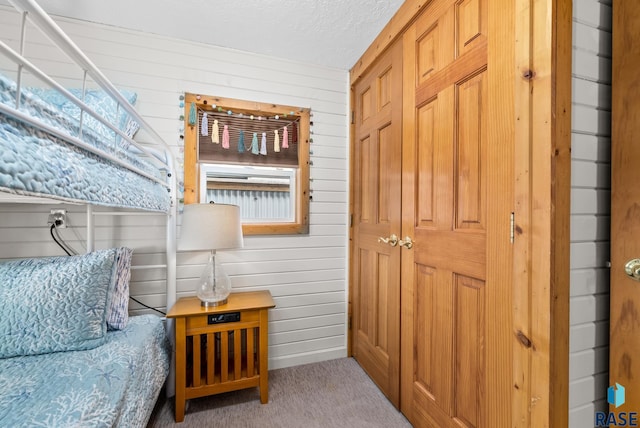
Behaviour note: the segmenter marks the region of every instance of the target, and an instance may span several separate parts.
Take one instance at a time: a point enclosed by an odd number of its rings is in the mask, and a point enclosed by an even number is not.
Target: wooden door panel
[[[476,427],[483,426],[483,395],[485,352],[485,281],[422,265],[416,266],[413,330],[414,359],[412,383],[413,409],[412,422],[419,426],[424,426],[425,422],[432,419],[437,421],[437,427],[454,426]],[[425,410],[429,417],[415,417],[417,408]]]
[[[393,95],[393,76],[398,70],[393,68],[393,65],[389,65],[389,67],[381,73],[378,76],[376,80],[377,86],[377,111],[379,112],[386,107],[391,108],[392,97]]]
[[[417,117],[419,138],[422,143],[416,150],[417,152],[416,159],[418,175],[417,174],[416,193],[417,206],[416,215],[416,223],[421,227],[435,227],[435,220],[436,206],[440,200],[436,198],[436,180],[437,180],[435,164],[436,159],[435,148],[435,142],[438,140],[434,134],[436,129],[435,125],[438,114],[437,110],[438,106],[437,99],[436,99],[418,108],[417,113]]]
[[[456,357],[455,362],[454,380],[455,390],[454,394],[455,402],[453,416],[467,425],[473,427],[481,426],[483,421],[482,412],[483,386],[484,358],[485,302],[485,282],[461,275],[454,275],[455,292],[455,307],[454,311],[455,327],[455,346],[454,353]]]
[[[611,167],[612,174],[611,191],[611,249],[610,302],[609,384],[620,393],[617,383],[625,388],[626,401],[619,408],[610,402],[610,411],[614,413],[639,411],[640,407],[640,384],[637,377],[640,370],[640,284],[625,273],[625,266],[630,260],[640,258],[640,197],[637,191],[637,184],[640,180],[640,170],[637,163],[640,158],[640,146],[637,141],[640,130],[640,88],[637,75],[640,64],[640,4],[636,2],[616,2],[613,12],[612,112]]]
[[[455,164],[457,168],[455,178],[456,227],[460,229],[485,229],[484,218],[486,199],[486,183],[483,169],[486,164],[485,140],[486,132],[486,122],[483,118],[483,113],[486,109],[487,91],[485,71],[468,79],[461,84],[456,85],[457,134],[455,151],[457,155]]]
[[[378,202],[377,210],[378,216],[378,224],[389,224],[398,219],[394,217],[397,211],[397,207],[393,205],[397,203],[397,189],[393,184],[398,182],[393,178],[398,176],[398,172],[390,169],[386,161],[396,155],[398,142],[393,140],[393,130],[391,124],[385,124],[382,128],[378,130],[378,143],[377,164],[377,185],[378,189],[376,193]],[[396,229],[393,233],[399,233]]]
[[[353,355],[394,405],[399,406],[400,286],[400,249],[378,240],[400,234],[401,214],[401,196],[399,191],[401,170],[401,147],[402,46],[398,44],[381,57],[377,64],[353,87],[356,105],[362,106],[362,111],[355,110],[354,151],[353,213],[354,218],[352,252],[353,256],[352,267],[353,302],[352,349]]]
[[[373,99],[370,86],[365,88],[361,89],[361,93],[357,94],[358,100],[356,101],[359,107],[357,110],[359,114],[359,119],[360,125],[363,125],[372,115],[374,111],[373,104]]]
[[[456,37],[457,57],[477,47],[479,44],[486,43],[487,23],[487,5],[485,1],[479,0],[463,0],[457,2],[455,7],[456,25]]]
[[[411,310],[402,312],[402,345],[403,361],[402,384],[402,409],[415,426],[448,427],[486,427],[484,400],[485,369],[486,295],[486,147],[487,73],[486,0],[435,0],[405,35],[405,81],[416,82],[414,87],[404,92],[405,123],[414,123],[413,129],[404,133],[403,144],[403,209],[415,212],[414,218],[403,215],[403,235],[412,236],[415,242],[412,249],[402,249],[402,305],[411,305]],[[419,55],[439,60],[418,62],[412,74],[407,70]]]
[[[416,276],[415,298],[413,310],[416,315],[413,327],[414,335],[413,339],[415,350],[415,376],[412,382],[414,388],[427,395],[432,403],[437,403],[437,407],[445,409],[446,413],[450,413],[452,406],[453,367],[451,363],[453,356],[453,343],[454,331],[451,322],[453,297],[451,283],[451,276],[445,272],[423,265],[416,265]]]
[[[372,139],[367,135],[358,144],[358,151],[359,155],[356,159],[357,164],[356,171],[362,185],[366,186],[367,190],[372,187],[372,183],[376,183],[376,177],[372,175],[371,165],[374,163],[372,158],[375,154]],[[375,210],[373,204],[375,200],[375,193],[371,191],[367,191],[358,193],[359,201],[359,209],[358,213],[359,223],[368,224],[375,220]]]

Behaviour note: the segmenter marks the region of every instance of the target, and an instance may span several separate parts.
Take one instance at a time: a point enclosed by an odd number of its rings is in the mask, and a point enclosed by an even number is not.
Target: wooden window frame
[[[257,117],[261,116],[286,115],[292,113],[299,118],[298,165],[296,176],[295,212],[294,221],[290,222],[264,223],[247,223],[242,226],[244,235],[297,234],[309,234],[309,210],[310,194],[309,181],[310,171],[309,146],[311,141],[310,136],[310,109],[281,105],[262,103],[190,93],[185,93],[184,162],[184,204],[199,203],[200,199],[199,191],[200,169],[198,158],[198,145],[197,140],[199,129],[198,125],[189,125],[189,110],[192,102],[200,109],[210,109],[212,105],[236,113],[241,113],[248,116],[253,115]]]

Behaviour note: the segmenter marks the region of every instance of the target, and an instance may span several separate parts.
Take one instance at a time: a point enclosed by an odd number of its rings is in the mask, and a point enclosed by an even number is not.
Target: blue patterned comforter
[[[128,325],[124,330],[108,332],[107,343],[92,350],[65,352],[0,359],[0,427],[145,427],[161,388],[168,374],[170,361],[170,348],[161,319],[153,315],[143,315],[130,318]]]
[[[80,203],[87,202],[97,205],[167,212],[171,204],[171,197],[166,187],[61,139],[0,113],[0,191],[30,196],[50,197],[61,200]],[[21,111],[30,115],[72,137],[78,137],[79,125],[67,116],[28,92],[21,92]],[[115,141],[108,143],[96,132],[86,128],[82,134],[85,142],[114,156],[124,158],[133,165],[154,176],[159,175],[150,163],[128,151],[126,144],[117,145]],[[16,87],[14,83],[0,75],[0,103],[15,106]]]

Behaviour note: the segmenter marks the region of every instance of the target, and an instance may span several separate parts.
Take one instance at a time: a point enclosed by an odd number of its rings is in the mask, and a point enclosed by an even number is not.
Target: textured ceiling
[[[39,4],[50,14],[74,18],[209,44],[347,70],[351,68],[402,4],[401,0],[180,0],[41,0]]]

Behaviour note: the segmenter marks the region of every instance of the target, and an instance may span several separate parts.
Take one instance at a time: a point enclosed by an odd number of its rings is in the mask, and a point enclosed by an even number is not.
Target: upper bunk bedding
[[[158,393],[168,374],[170,361],[170,346],[166,337],[162,320],[153,314],[130,317],[127,326],[122,330],[107,332],[107,343],[90,350],[61,352],[0,359],[0,427],[28,427],[47,426],[52,427],[75,426],[108,427],[144,427],[152,412]]]
[[[20,195],[48,197],[69,202],[167,212],[171,205],[171,196],[166,185],[157,166],[139,156],[139,152],[124,139],[88,115],[83,115],[84,123],[80,119],[80,109],[74,105],[75,109],[69,109],[70,102],[64,102],[50,90],[33,90],[21,89],[19,107],[15,115],[17,85],[0,74],[0,103],[4,108],[0,112],[0,190]],[[131,137],[137,126],[117,112],[110,112],[97,108],[97,112],[107,120],[118,123],[118,127]],[[83,148],[73,143],[79,139],[95,150]],[[113,158],[123,159],[130,168],[114,162]],[[57,100],[56,105],[44,101]],[[103,102],[102,97],[97,97],[97,103]],[[32,119],[25,121],[20,114]]]

